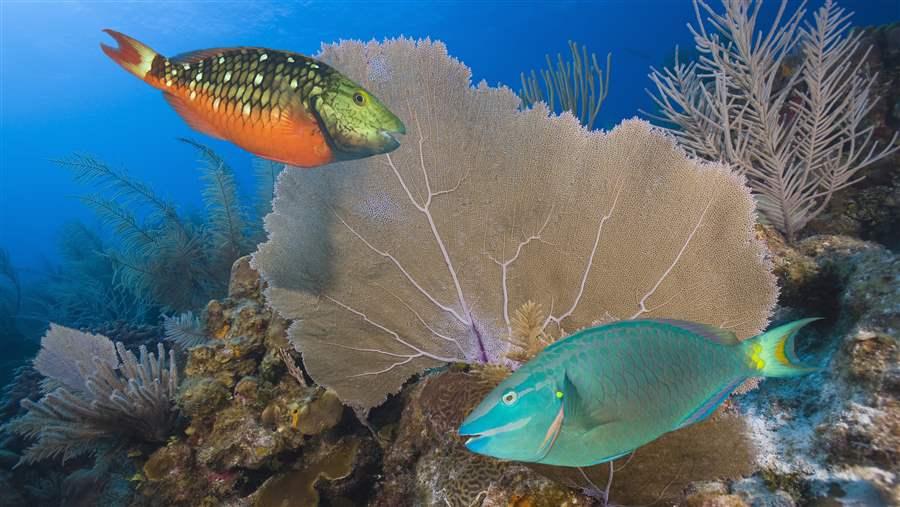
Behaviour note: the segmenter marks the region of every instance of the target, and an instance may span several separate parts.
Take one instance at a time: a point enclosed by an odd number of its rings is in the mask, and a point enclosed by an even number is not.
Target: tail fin
[[[138,41],[121,33],[108,29],[102,30],[111,36],[118,44],[117,49],[101,43],[101,48],[107,56],[131,73],[143,80],[147,75],[151,68],[154,60],[159,55],[152,49]]]
[[[782,325],[743,342],[743,347],[746,352],[748,361],[755,374],[767,377],[786,377],[807,374],[820,369],[802,364],[794,353],[793,340],[799,329],[820,318],[806,318]]]

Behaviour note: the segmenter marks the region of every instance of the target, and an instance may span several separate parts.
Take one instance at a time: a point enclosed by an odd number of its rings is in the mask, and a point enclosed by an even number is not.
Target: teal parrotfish
[[[802,319],[778,327],[742,342],[730,331],[692,322],[673,320],[640,320],[620,321],[583,330],[550,345],[514,372],[487,395],[462,423],[458,433],[467,438],[466,447],[473,452],[502,459],[574,467],[588,466],[610,461],[625,455],[667,433],[703,420],[715,411],[731,392],[750,377],[791,377],[819,370],[800,363],[793,351],[793,340],[798,330],[815,319]]]

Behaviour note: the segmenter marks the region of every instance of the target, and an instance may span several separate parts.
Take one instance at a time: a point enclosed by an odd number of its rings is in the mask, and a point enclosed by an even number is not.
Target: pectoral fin
[[[568,425],[577,426],[585,431],[589,431],[598,426],[609,424],[617,420],[616,416],[606,411],[597,403],[590,403],[588,398],[584,397],[575,383],[566,371],[564,377],[562,390],[563,394],[563,404],[565,408],[566,418]]]

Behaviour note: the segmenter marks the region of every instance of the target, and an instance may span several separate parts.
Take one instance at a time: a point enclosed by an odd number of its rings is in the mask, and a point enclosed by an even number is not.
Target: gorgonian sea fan
[[[324,47],[319,56],[373,92],[404,120],[409,132],[396,152],[310,171],[286,170],[279,178],[273,212],[265,218],[269,238],[254,256],[254,263],[268,282],[267,299],[285,317],[294,320],[289,334],[313,378],[359,409],[376,406],[414,374],[450,361],[502,362],[514,311],[530,299],[545,310],[544,331],[551,339],[601,320],[653,317],[680,318],[722,326],[746,338],[764,327],[778,292],[761,244],[753,238],[754,204],[742,180],[725,166],[689,159],[669,138],[641,120],[628,120],[610,132],[588,132],[569,114],[552,117],[542,105],[522,113],[517,96],[510,89],[471,85],[469,68],[449,56],[440,42],[399,39],[378,43],[347,42]]]

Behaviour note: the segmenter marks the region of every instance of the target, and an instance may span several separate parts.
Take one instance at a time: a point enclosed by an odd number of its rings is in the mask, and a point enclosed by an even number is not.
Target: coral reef
[[[752,238],[753,202],[741,180],[721,165],[706,165],[686,157],[669,139],[639,120],[626,121],[610,133],[588,132],[569,114],[553,118],[543,106],[519,112],[517,97],[508,90],[470,85],[470,70],[448,56],[440,43],[402,39],[366,44],[348,42],[323,48],[321,56],[376,93],[409,127],[407,142],[389,155],[344,163],[332,171],[290,171],[280,176],[273,211],[265,220],[269,238],[252,258],[269,285],[266,294],[270,304],[293,323],[289,333],[311,377],[355,407],[366,409],[380,404],[415,373],[451,362],[504,362],[513,311],[529,300],[546,309],[543,331],[554,339],[604,318],[675,317],[728,327],[744,338],[763,328],[777,293],[761,245]],[[391,72],[389,84],[374,78],[369,62],[378,60],[380,72]]]
[[[235,261],[231,271],[229,298],[210,301],[202,319],[208,342],[189,348],[184,380],[178,394],[178,403],[189,422],[183,434],[172,439],[146,459],[139,488],[139,505],[219,505],[233,503],[279,506],[287,494],[296,505],[316,505],[316,495],[324,494],[321,483],[331,481],[325,498],[333,502],[336,498],[365,496],[371,485],[370,463],[378,454],[362,425],[342,422],[349,417],[333,392],[297,380],[296,355],[279,353],[287,348],[287,323],[266,306],[260,291],[264,288],[257,272],[250,268],[248,256]]]
[[[245,256],[233,265],[230,297],[209,302],[202,321],[210,342],[190,349],[177,401],[190,424],[151,454],[135,453],[132,459],[139,472],[130,484],[138,489],[131,505],[325,505],[439,505],[524,506],[594,505],[583,476],[571,470],[501,462],[469,453],[455,432],[464,415],[509,371],[505,366],[454,364],[416,379],[370,415],[368,430],[327,390],[308,384],[303,371],[296,367],[297,355],[288,351],[287,322],[266,305],[261,293],[266,287]],[[704,423],[669,435],[616,462],[611,499],[618,504],[677,504],[699,506],[797,505],[834,500],[874,506],[896,504],[896,431],[898,384],[896,343],[898,260],[878,245],[840,237],[812,237],[791,248],[771,227],[758,230],[774,252],[773,263],[790,304],[779,309],[779,319],[825,311],[839,316],[838,322],[820,326],[814,339],[801,342],[801,354],[832,358],[830,367],[809,385],[766,380],[758,391],[733,399],[728,407]],[[534,322],[544,309],[524,303],[514,325],[518,336],[533,336]],[[61,494],[67,474],[44,472],[47,499]],[[95,491],[81,490],[84,499],[115,494],[120,474]],[[584,470],[593,485],[606,486],[607,464]],[[8,491],[11,500],[37,498],[36,494],[13,488]],[[824,285],[840,288],[822,295]],[[22,476],[5,478],[16,485]]]
[[[900,259],[881,246],[842,236],[812,236],[790,248],[775,231],[762,229],[775,256],[775,266],[786,296],[777,318],[786,321],[798,315],[817,314],[831,316],[812,339],[801,343],[802,352],[827,361],[825,369],[808,382],[794,384],[770,380],[762,383],[759,390],[735,399],[738,410],[745,415],[752,439],[760,451],[756,466],[761,472],[745,480],[719,485],[724,496],[738,496],[749,505],[760,502],[770,505],[803,505],[815,502],[873,506],[896,505],[900,500],[897,472],[900,426],[900,376],[898,346],[900,319]]]
[[[788,15],[785,0],[772,26],[762,32],[756,25],[762,1],[723,0],[723,12],[718,12],[702,0],[694,0],[697,22],[691,27],[701,59],[650,74],[659,95],[651,95],[661,111],[655,118],[673,127],[670,131],[688,151],[700,157],[730,162],[747,177],[766,219],[795,242],[800,231],[827,207],[834,193],[859,181],[859,171],[896,151],[900,146],[892,146],[899,134],[891,136],[886,145],[873,142],[874,128],[866,119],[877,98],[873,94],[875,80],[862,65],[870,52],[861,50],[862,32],[850,32],[849,14],[830,0],[816,10],[811,23],[801,24],[806,12],[802,5]],[[791,53],[802,53],[802,62],[784,77]]]

